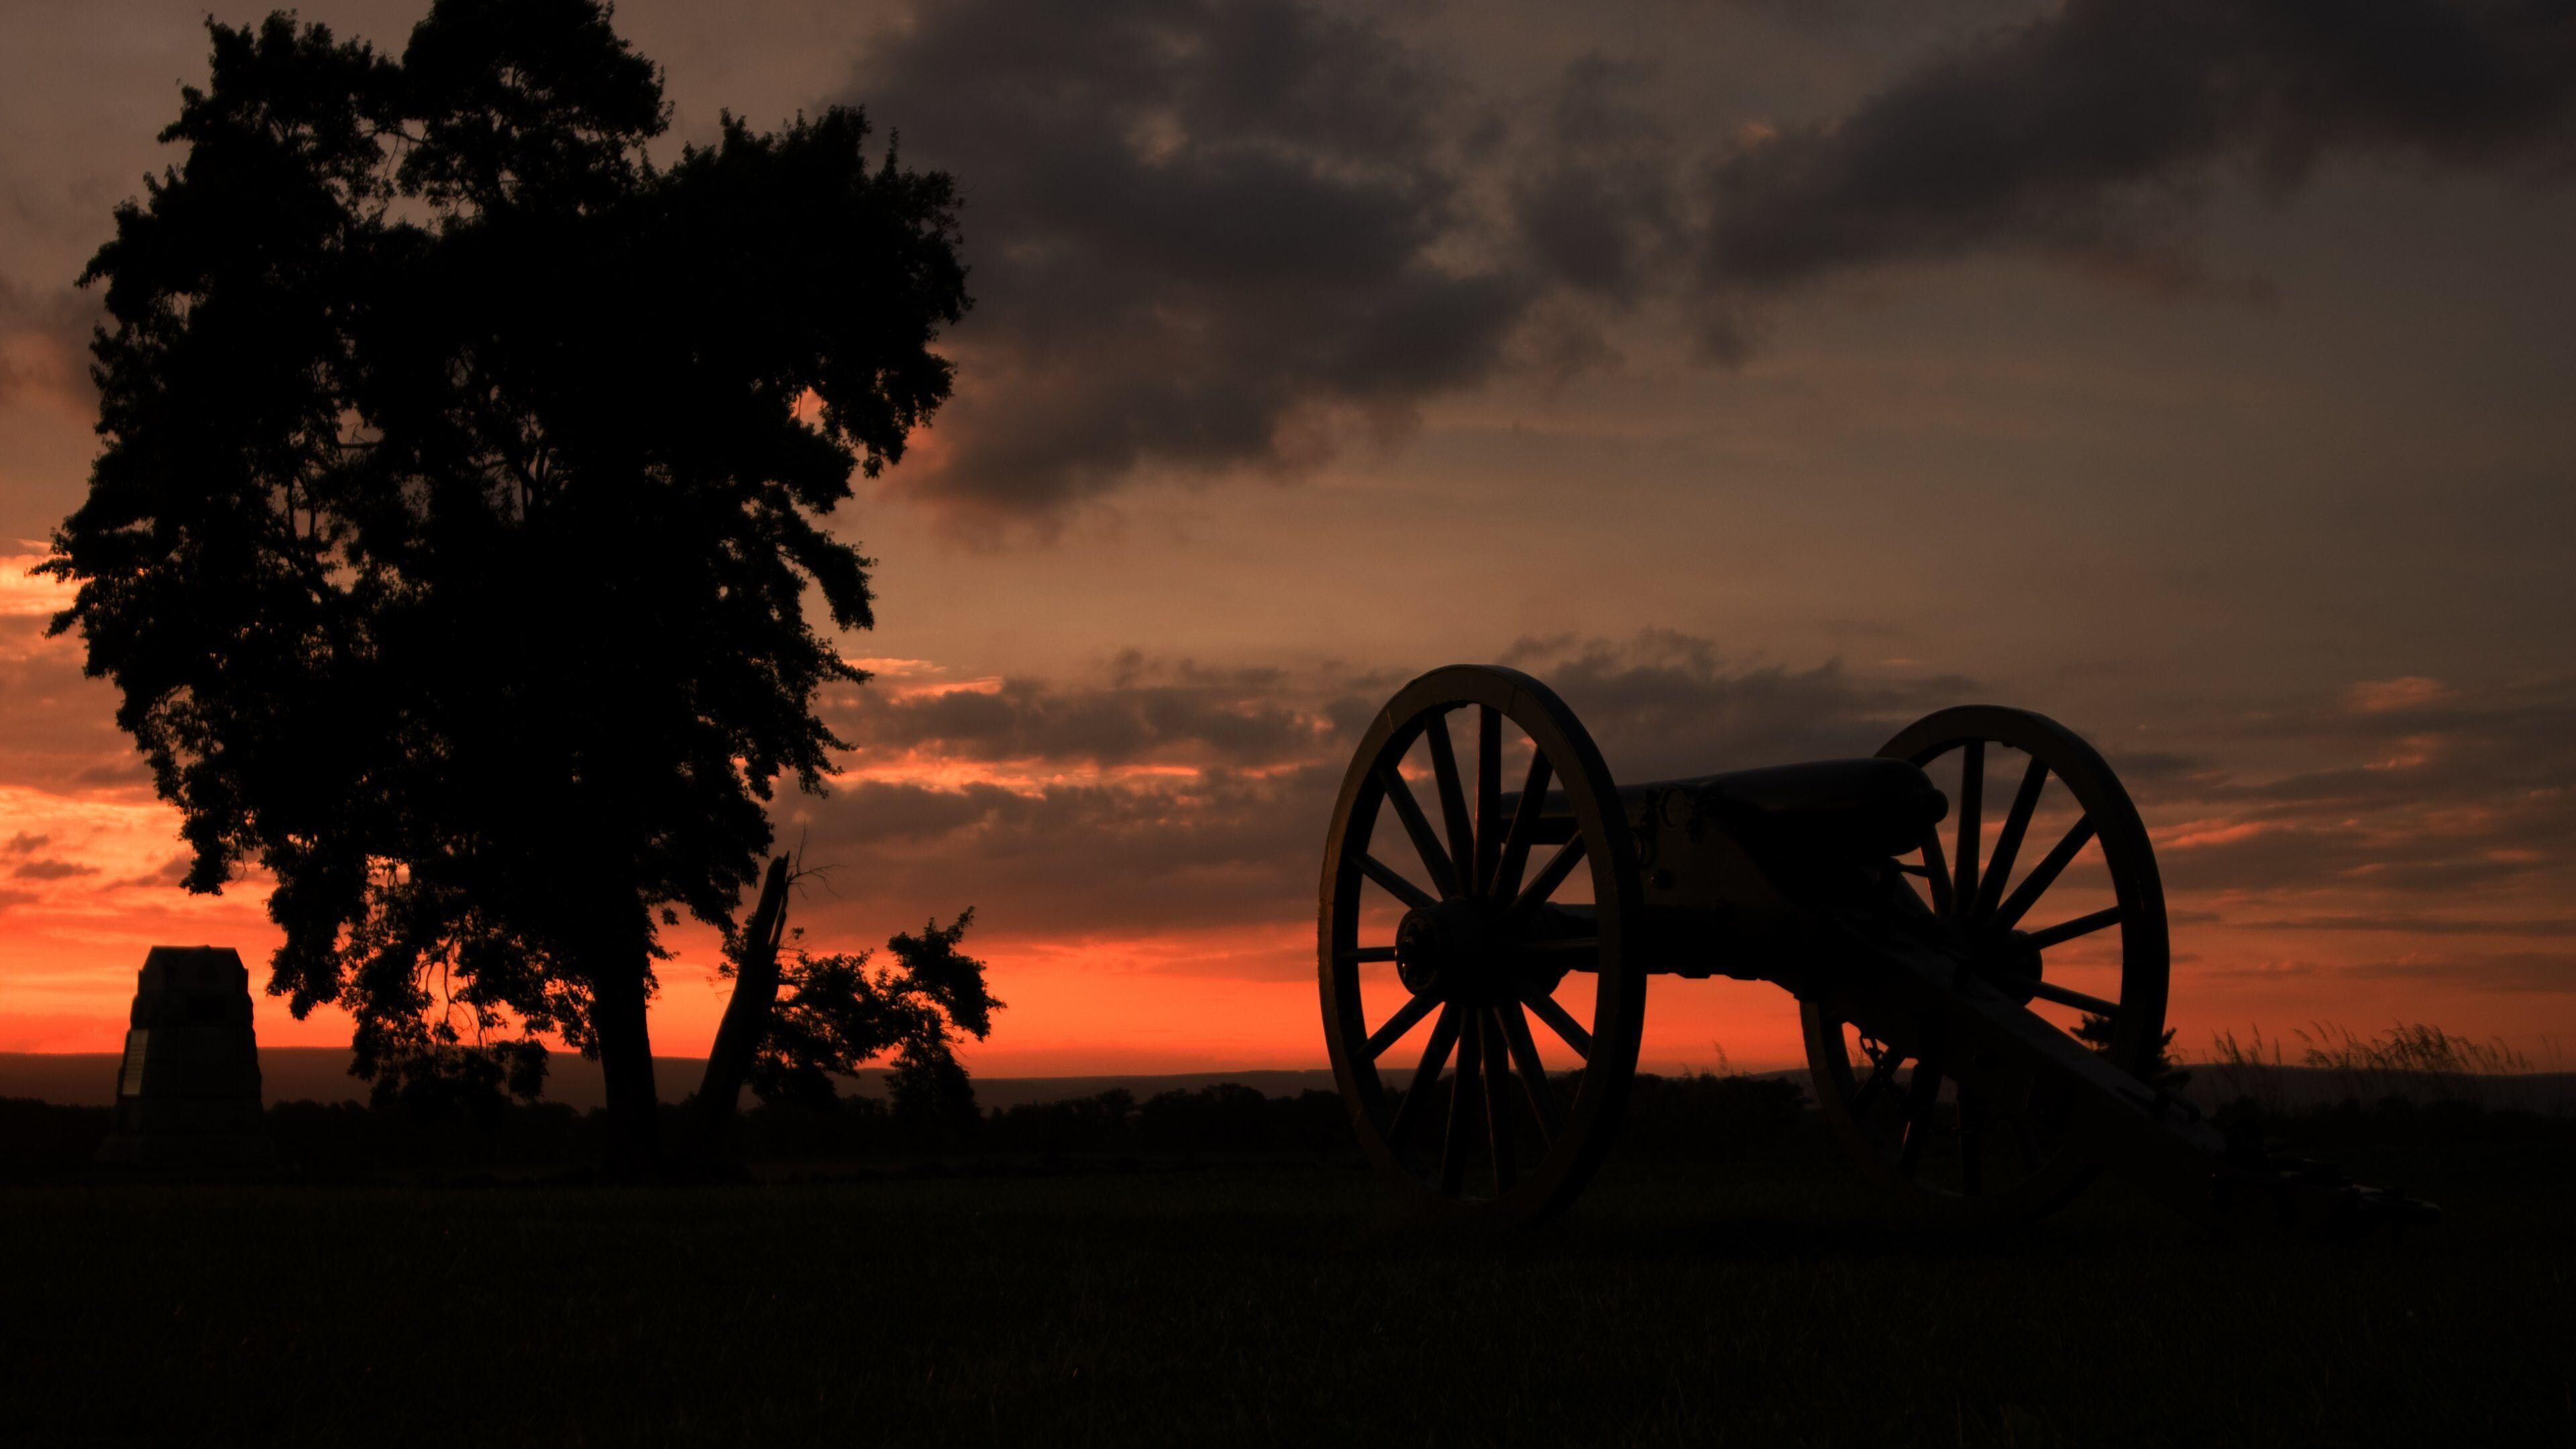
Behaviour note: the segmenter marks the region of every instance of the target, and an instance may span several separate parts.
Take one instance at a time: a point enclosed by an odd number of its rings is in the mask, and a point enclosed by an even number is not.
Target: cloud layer
[[[1302,0],[1118,0],[1074,9],[1043,0],[972,0],[931,8],[868,51],[847,94],[904,134],[910,159],[955,170],[968,187],[967,237],[981,308],[957,338],[966,366],[961,393],[905,487],[971,514],[1049,515],[1136,478],[1298,472],[1362,431],[1394,437],[1424,404],[1520,368],[1558,377],[1615,355],[1613,333],[1689,316],[1705,358],[1742,361],[1773,297],[1841,276],[1996,251],[2049,254],[2170,287],[2206,281],[2183,221],[2218,182],[2239,174],[2278,197],[2333,155],[2411,158],[2438,169],[2563,164],[2570,156],[2576,14],[2543,0],[2077,0],[2038,19],[1986,29],[1903,66],[1835,115],[1716,128],[1654,52],[1575,55],[1535,90],[1444,66],[1379,23]]]
[[[853,774],[823,803],[791,802],[803,819],[781,833],[871,892],[938,907],[1002,902],[986,918],[994,930],[1033,935],[1134,934],[1217,926],[1290,928],[1311,894],[1332,802],[1360,733],[1402,679],[1355,670],[1214,670],[1127,653],[1090,679],[981,681],[967,688],[869,689],[844,702],[833,727],[858,746]],[[1732,661],[1705,640],[1662,630],[1626,640],[1525,640],[1511,656],[1558,687],[1626,779],[1870,751],[1907,720],[1956,694],[1956,680],[1861,681],[1834,663],[1802,670]],[[945,900],[970,887],[975,899]]]
[[[1702,260],[1705,282],[1720,294],[1759,292],[1858,268],[1996,249],[2051,250],[2171,276],[2191,270],[2168,227],[2177,205],[2221,163],[2245,165],[2276,193],[2293,188],[2330,154],[2408,155],[2450,168],[2569,156],[2571,97],[2576,97],[2576,11],[2547,0],[2364,0],[2073,0],[2055,15],[1995,34],[1902,77],[1841,118],[1757,136],[1712,165],[1713,221]]]
[[[799,802],[808,857],[874,894],[945,909],[991,902],[991,929],[1028,938],[1141,938],[1174,931],[1261,929],[1292,933],[1313,882],[1330,803],[1359,732],[1400,680],[1345,671],[1209,670],[1127,654],[1087,679],[1005,679],[865,692],[844,704],[835,726],[859,743],[858,767],[826,802]],[[2576,990],[2575,926],[2563,910],[2576,800],[2576,680],[2538,680],[2481,690],[2396,679],[2244,713],[2165,722],[2158,733],[2191,740],[2189,755],[2110,749],[2153,832],[2189,968],[2249,979],[2325,973],[2496,990]],[[1510,658],[1559,688],[1625,781],[1873,751],[1900,727],[1930,710],[1994,693],[1967,678],[1858,674],[1835,662],[1800,668],[1728,658],[1707,640],[1667,630],[1627,637],[1523,641]],[[1244,970],[1240,960],[1209,960],[1209,972]]]
[[[68,408],[85,412],[94,405],[95,393],[89,377],[87,346],[91,328],[101,313],[94,298],[65,286],[46,288],[0,273],[0,408],[35,398],[53,398]]]
[[[1031,0],[975,0],[933,7],[868,54],[850,94],[901,135],[906,160],[953,170],[964,181],[977,314],[959,337],[969,383],[936,429],[937,485],[951,499],[1003,511],[1053,509],[1140,472],[1196,474],[1310,459],[1347,420],[1396,427],[1423,397],[1484,378],[1524,304],[1524,289],[1501,270],[1442,252],[1455,224],[1456,181],[1443,122],[1453,84],[1375,27],[1290,0],[1116,0],[1076,7]]]

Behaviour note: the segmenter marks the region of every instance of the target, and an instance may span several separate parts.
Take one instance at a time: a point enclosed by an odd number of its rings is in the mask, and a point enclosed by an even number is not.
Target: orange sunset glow
[[[874,678],[824,690],[820,715],[849,745],[822,795],[781,782],[769,818],[806,870],[789,921],[810,950],[860,950],[970,907],[1001,1015],[960,1058],[988,1077],[1320,1067],[1315,896],[1333,795],[1368,719],[1405,680],[1447,662],[1508,663],[1557,687],[1625,782],[1871,752],[1907,722],[1952,703],[2010,703],[2058,718],[2097,744],[2134,795],[2154,842],[2174,921],[2171,1022],[2186,1056],[2220,1031],[2429,1022],[2559,1065],[2576,1042],[2575,408],[2576,204],[2501,140],[2391,141],[2360,123],[2013,183],[1929,217],[1869,191],[1897,102],[1936,93],[1958,30],[1911,19],[1867,38],[1767,6],[1628,19],[1608,38],[1541,6],[1487,25],[1462,9],[1336,20],[1332,44],[1260,104],[1216,105],[1174,58],[1126,66],[1070,40],[981,68],[958,59],[967,9],[766,5],[740,25],[637,0],[616,21],[667,73],[669,153],[715,136],[722,107],[763,124],[860,101],[917,164],[956,174],[974,307],[938,345],[958,366],[955,398],[831,524],[874,561],[876,628],[830,641]],[[281,938],[255,870],[210,896],[180,888],[186,846],[76,638],[45,635],[70,588],[29,574],[88,487],[97,405],[83,354],[101,300],[72,284],[142,176],[177,159],[152,139],[206,65],[202,6],[149,4],[30,18],[47,41],[5,58],[11,206],[0,218],[0,1052],[114,1052],[145,950],[166,943],[234,946],[260,979]],[[1799,1064],[1797,1004],[1767,985],[1658,979],[1642,1055],[1647,1069]],[[650,1027],[657,1055],[703,1056],[727,1001],[716,928],[684,916],[665,932]],[[265,1046],[346,1044],[349,1018],[256,998]],[[339,0],[300,12],[357,34],[399,36],[418,6]]]

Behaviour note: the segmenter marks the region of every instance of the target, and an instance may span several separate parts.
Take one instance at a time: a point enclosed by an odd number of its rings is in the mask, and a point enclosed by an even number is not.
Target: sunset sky
[[[2563,1064],[2576,1045],[2576,397],[2576,26],[2539,5],[2298,7],[2278,0],[1925,6],[1882,1],[1336,6],[1301,0],[979,0],[925,7],[626,0],[618,28],[667,72],[673,154],[731,110],[763,128],[834,102],[859,102],[908,162],[957,175],[975,310],[948,339],[958,397],[838,522],[878,562],[878,628],[841,642],[878,677],[825,709],[855,749],[826,797],[780,795],[779,838],[819,871],[793,909],[808,945],[854,949],[970,905],[1005,1013],[969,1065],[996,1074],[1319,1066],[1312,913],[1327,813],[1360,725],[1407,677],[1449,661],[1510,662],[1557,685],[1628,780],[1870,751],[1920,713],[1973,700],[2036,708],[2091,737],[2125,778],[2154,835],[2174,914],[2173,1020],[2191,1051],[2217,1030],[2429,1021]],[[63,592],[24,574],[85,488],[94,404],[81,353],[97,300],[69,285],[164,151],[152,140],[205,69],[204,2],[9,6],[0,66],[0,944],[0,1051],[112,1051],[148,945],[229,943],[261,969],[275,939],[255,877],[210,898],[179,891],[177,832],[72,640],[41,637]],[[1784,1066],[1797,1058],[1795,1003],[1770,987],[1657,982],[1646,1064]],[[723,1003],[710,930],[685,927],[653,1012],[657,1052],[702,1053]],[[423,4],[322,0],[299,13],[397,51]],[[259,999],[263,1044],[344,1042],[347,1020]]]

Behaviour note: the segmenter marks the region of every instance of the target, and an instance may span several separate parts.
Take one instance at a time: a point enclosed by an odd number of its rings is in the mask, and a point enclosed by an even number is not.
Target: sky
[[[1008,1075],[1321,1065],[1312,910],[1327,815],[1360,727],[1406,678],[1446,662],[1509,662],[1557,685],[1626,781],[1871,751],[1912,718],[1955,702],[2020,704],[2072,725],[2120,770],[2155,839],[2174,919],[2173,1022],[2188,1053],[2219,1031],[2432,1022],[2556,1063],[2576,1041],[2576,582],[2576,16],[2552,4],[2192,0],[1924,6],[1875,1],[1336,6],[1316,0],[972,0],[927,7],[627,0],[617,27],[666,73],[673,155],[730,111],[763,128],[831,104],[861,104],[907,162],[957,176],[974,311],[941,344],[960,367],[957,397],[834,525],[877,560],[877,628],[839,641],[877,677],[822,701],[852,751],[825,796],[780,795],[775,824],[813,873],[791,911],[809,946],[852,950],[967,907],[1004,1011],[969,1065]],[[24,574],[85,488],[94,404],[81,353],[97,304],[71,284],[145,174],[174,160],[152,139],[205,69],[204,4],[0,4],[0,785],[0,1051],[112,1051],[148,945],[229,943],[258,967],[276,941],[255,876],[209,898],[180,891],[178,834],[73,640],[42,637],[61,590]],[[1648,1066],[1786,1066],[1798,1057],[1795,1003],[1762,985],[1657,981],[1646,1024]],[[709,929],[675,930],[652,1020],[658,1053],[703,1052],[724,1002]],[[299,13],[396,51],[422,5],[334,0]],[[260,998],[264,1044],[345,1042],[347,1020]]]

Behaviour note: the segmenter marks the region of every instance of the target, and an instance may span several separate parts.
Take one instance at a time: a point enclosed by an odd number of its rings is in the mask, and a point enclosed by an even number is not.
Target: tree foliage
[[[887,943],[892,965],[873,964],[875,953],[810,955],[797,951],[781,967],[783,993],[753,1066],[750,1085],[764,1101],[828,1102],[836,1096],[832,1076],[850,1074],[891,1051],[890,1098],[897,1117],[923,1123],[951,1122],[974,1115],[972,1086],[953,1049],[963,1035],[982,1040],[990,1030],[992,1013],[1003,1006],[986,989],[984,963],[958,950],[974,914],[969,908],[944,929],[931,919],[919,934],[898,934]]]
[[[2173,1050],[2176,1031],[2168,1028],[2159,1039],[2155,1056],[2145,1077],[2150,1084],[2170,1092],[2180,1092],[2188,1083],[2192,1073],[2181,1065]],[[2073,1035],[2099,1053],[2108,1054],[2116,1039],[2117,1028],[2110,1018],[2087,1012],[2083,1014]]]
[[[591,0],[439,0],[396,58],[281,13],[238,29],[210,22],[212,72],[161,138],[186,154],[125,206],[82,280],[103,286],[109,321],[94,340],[103,443],[86,501],[56,532],[48,571],[79,586],[54,631],[78,629],[193,848],[188,887],[212,892],[253,865],[274,879],[268,910],[285,932],[270,982],[299,1016],[332,1001],[352,1009],[366,1070],[517,1029],[598,1051],[650,1074],[642,1019],[661,927],[683,910],[724,925],[772,838],[764,804],[782,774],[815,790],[839,741],[817,709],[826,688],[865,681],[805,611],[809,593],[840,630],[872,625],[868,559],[825,527],[860,471],[873,477],[950,394],[951,367],[932,344],[967,308],[950,178],[903,169],[852,108],[760,133],[728,115],[714,141],[659,165],[646,149],[668,123],[658,75]]]

